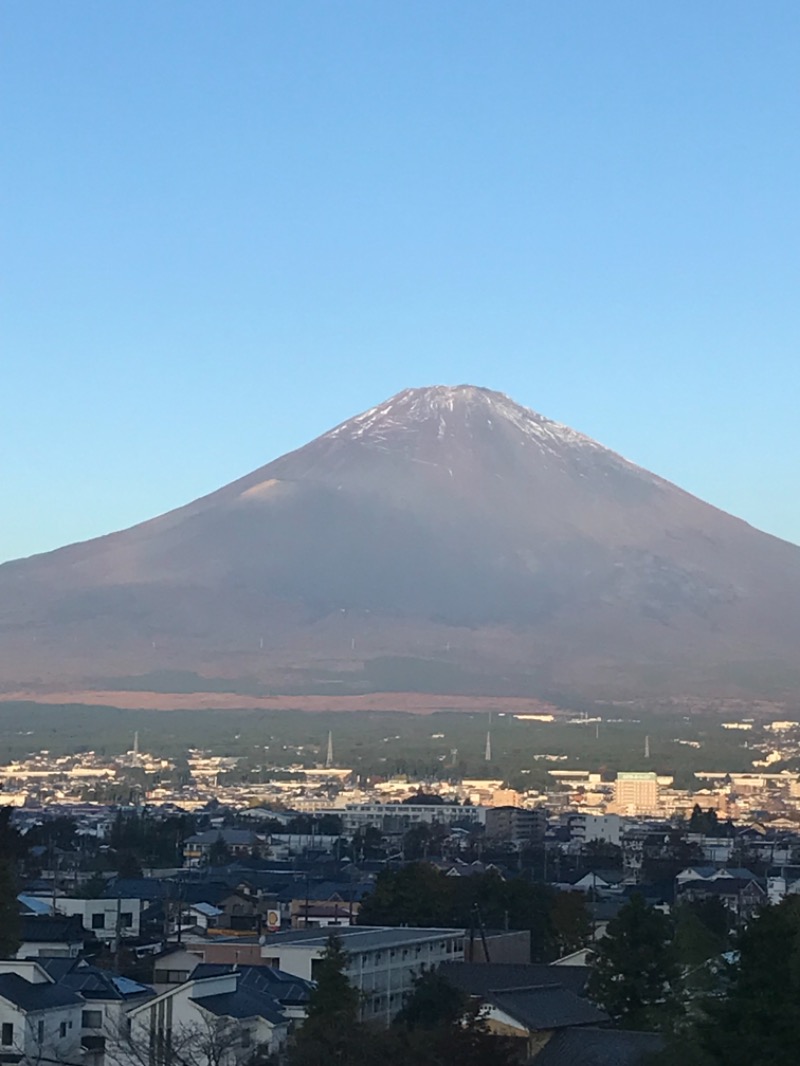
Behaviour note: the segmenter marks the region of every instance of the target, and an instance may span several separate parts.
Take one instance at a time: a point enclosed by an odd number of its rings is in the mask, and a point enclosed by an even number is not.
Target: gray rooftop
[[[464,929],[411,927],[356,927],[337,927],[335,934],[341,941],[343,947],[348,953],[411,946],[417,943],[465,937]],[[300,946],[312,949],[324,950],[328,943],[330,934],[318,929],[300,929],[272,934],[268,937],[264,946],[265,954],[269,954],[271,949],[277,949],[286,946]]]
[[[486,1000],[532,1031],[543,1031],[578,1026],[598,1025],[608,1021],[608,1016],[588,1000],[576,995],[562,986],[554,984],[528,988],[509,989],[498,992],[490,992],[485,995]]]
[[[280,1005],[269,995],[257,994],[244,989],[238,989],[234,992],[224,993],[202,997],[195,997],[193,1001],[209,1012],[217,1016],[240,1020],[260,1017],[277,1026],[287,1024],[287,1020],[280,1009]]]
[[[442,963],[438,971],[449,981],[470,995],[481,996],[489,992],[499,992],[510,989],[556,984],[579,996],[585,995],[586,986],[590,972],[589,966],[555,966],[543,963],[493,963],[489,964],[456,961]]]
[[[655,1033],[583,1027],[579,1029],[566,1029],[555,1033],[544,1048],[536,1057],[536,1066],[574,1066],[579,1063],[583,1066],[644,1066],[651,1056],[662,1049],[664,1044],[663,1036]]]

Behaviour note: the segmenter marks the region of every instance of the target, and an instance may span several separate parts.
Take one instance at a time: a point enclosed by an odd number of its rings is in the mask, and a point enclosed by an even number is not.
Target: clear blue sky
[[[763,529],[800,543],[800,7],[795,0],[686,2],[397,0],[154,0],[4,0],[0,12],[0,121],[3,131],[0,560],[124,527],[187,501],[264,463],[406,386],[438,383],[483,383],[584,432]]]

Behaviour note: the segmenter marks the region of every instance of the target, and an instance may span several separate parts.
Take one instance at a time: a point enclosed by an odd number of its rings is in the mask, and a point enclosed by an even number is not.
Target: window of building
[[[0,1045],[7,1047],[13,1045],[13,1023],[2,1023],[2,1028],[0,1032]]]
[[[59,1035],[61,1039],[65,1038],[67,1034],[67,1022],[61,1022],[59,1028]]]
[[[180,984],[188,980],[189,974],[189,970],[162,970],[154,970],[154,982],[157,984]]]
[[[102,1028],[103,1020],[102,1010],[84,1010],[82,1013],[82,1028],[87,1029],[93,1029]]]
[[[105,913],[94,913],[91,917],[91,928],[94,930],[105,928]]]
[[[44,1020],[39,1020],[37,1024],[37,1042],[40,1046],[44,1041]]]
[[[133,912],[121,912],[120,917],[120,924],[122,928],[131,928],[133,925]]]

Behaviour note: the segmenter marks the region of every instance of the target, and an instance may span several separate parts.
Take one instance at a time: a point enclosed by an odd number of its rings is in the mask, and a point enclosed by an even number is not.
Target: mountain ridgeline
[[[585,437],[486,389],[462,386],[409,389],[210,495],[130,529],[0,567],[0,684],[7,692],[65,685],[89,688],[183,686],[259,692],[299,691],[353,693],[389,689],[545,696],[561,692],[587,698],[685,697],[794,699],[800,690],[800,548],[755,530]]]

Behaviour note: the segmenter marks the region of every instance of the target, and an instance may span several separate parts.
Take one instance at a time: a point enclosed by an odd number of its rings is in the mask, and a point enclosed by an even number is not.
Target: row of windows
[[[2,1023],[0,1030],[0,1046],[6,1047],[10,1047],[14,1045],[14,1027],[13,1023]],[[62,1040],[65,1038],[69,1029],[72,1029],[73,1025],[72,1021],[62,1021],[59,1026],[59,1036]],[[40,1045],[44,1042],[45,1029],[43,1020],[39,1020],[37,1024],[37,1040]],[[84,1014],[91,1013],[99,1014],[101,1019],[98,1025],[102,1026],[102,1016],[101,1012],[84,1012]]]
[[[361,955],[362,966],[371,965],[378,965],[382,963],[385,953],[391,960],[399,957],[404,960],[410,957],[413,951],[414,958],[419,956],[427,946],[428,951],[434,951],[445,952],[449,954],[456,952],[463,951],[463,940],[449,940],[425,945],[416,945],[412,948],[391,949],[387,952],[376,952],[371,955],[365,953]]]

